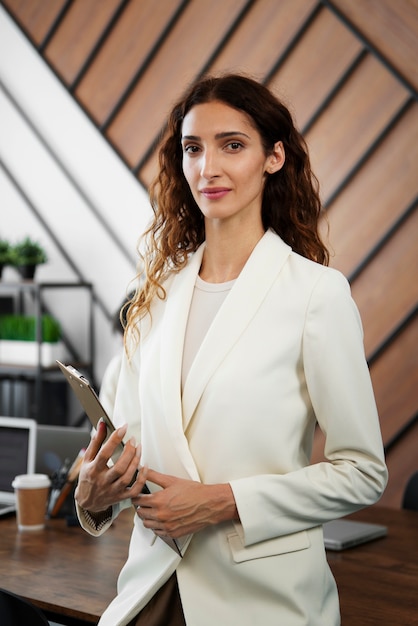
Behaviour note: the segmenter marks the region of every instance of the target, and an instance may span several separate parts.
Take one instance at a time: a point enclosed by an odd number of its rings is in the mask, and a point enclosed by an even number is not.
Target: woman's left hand
[[[162,489],[152,494],[142,494],[131,500],[137,508],[137,514],[142,520],[145,527],[153,530],[157,535],[175,538],[200,531],[207,526],[233,519],[238,519],[238,514],[232,490],[228,483],[211,485],[206,485],[190,480],[182,479],[148,469],[146,481],[159,485]]]

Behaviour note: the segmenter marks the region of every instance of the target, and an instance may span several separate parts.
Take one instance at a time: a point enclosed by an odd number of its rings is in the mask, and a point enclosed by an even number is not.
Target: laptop
[[[16,502],[14,490],[12,486],[12,482],[17,475],[29,473],[34,473],[35,469],[36,438],[37,436],[37,424],[35,420],[27,418],[11,417],[0,417],[0,516],[16,511]]]
[[[90,441],[90,430],[79,427],[48,425],[37,425],[37,438],[35,468],[37,473],[41,473],[49,475],[50,477],[62,467],[66,461],[71,465],[82,449],[87,447]]]
[[[327,522],[323,525],[324,541],[325,547],[330,550],[338,551],[357,546],[375,539],[383,537],[387,535],[387,527],[382,525],[343,519],[339,519]]]

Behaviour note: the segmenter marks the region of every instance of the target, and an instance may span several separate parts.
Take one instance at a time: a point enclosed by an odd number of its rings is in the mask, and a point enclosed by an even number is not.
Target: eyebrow
[[[231,137],[242,136],[248,138],[246,139],[250,139],[250,137],[246,134],[242,132],[238,131],[226,131],[224,132],[218,133],[214,136],[216,140]],[[199,136],[189,135],[187,135],[182,137],[182,141],[186,140],[190,140],[197,141],[201,139]]]

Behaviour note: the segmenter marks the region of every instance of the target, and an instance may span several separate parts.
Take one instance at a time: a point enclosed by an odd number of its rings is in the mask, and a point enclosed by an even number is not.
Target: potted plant
[[[5,266],[11,263],[11,247],[10,243],[6,240],[4,239],[0,239],[0,278],[1,280],[2,273],[4,266]]]
[[[50,315],[44,314],[39,321],[33,316],[13,314],[0,316],[0,359],[3,363],[35,366],[40,358],[40,364],[44,367],[49,367],[55,364],[56,359],[62,360],[65,356],[64,346],[61,340],[61,330],[59,322]],[[40,320],[41,346],[37,342],[37,324]]]
[[[11,247],[11,256],[12,264],[16,266],[23,279],[33,279],[37,265],[45,263],[47,260],[47,254],[41,245],[28,237]]]

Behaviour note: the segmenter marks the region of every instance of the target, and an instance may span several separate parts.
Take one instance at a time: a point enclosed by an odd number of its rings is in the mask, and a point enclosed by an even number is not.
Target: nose
[[[214,150],[207,150],[202,154],[201,162],[201,166],[200,173],[202,177],[208,180],[214,177],[219,175],[219,162],[217,158]]]

